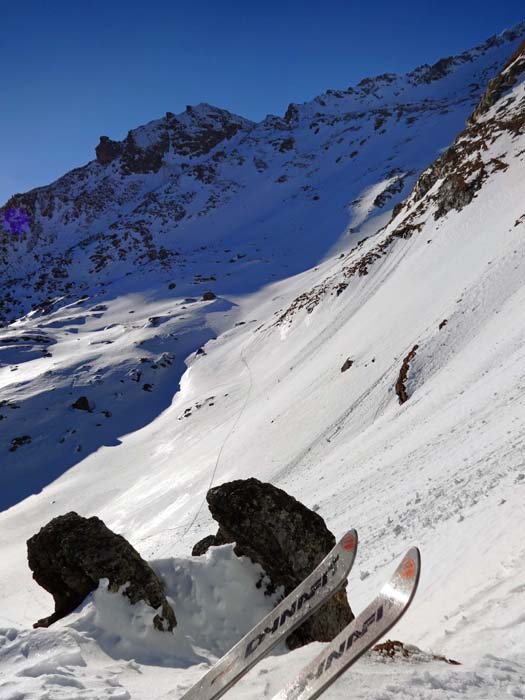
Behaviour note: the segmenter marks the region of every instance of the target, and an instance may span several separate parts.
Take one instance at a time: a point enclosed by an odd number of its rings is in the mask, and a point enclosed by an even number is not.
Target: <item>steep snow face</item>
[[[202,658],[211,661],[246,630],[240,612],[256,606],[261,616],[268,602],[250,585],[255,573],[247,561],[228,565],[228,551],[187,562],[192,545],[214,529],[203,498],[211,484],[252,476],[273,482],[319,512],[335,533],[354,525],[360,532],[360,552],[347,590],[354,610],[363,608],[394,568],[394,559],[413,543],[421,547],[423,564],[421,586],[412,608],[392,635],[463,662],[459,668],[422,656],[415,662],[366,659],[337,683],[329,697],[383,700],[400,697],[437,700],[522,697],[525,684],[524,549],[525,291],[525,51],[518,52],[484,95],[468,126],[424,172],[386,226],[352,250],[293,277],[274,282],[251,295],[240,294],[249,274],[235,276],[238,292],[227,299],[186,301],[164,285],[147,291],[147,275],[129,278],[111,294],[70,307],[66,298],[9,326],[2,351],[10,355],[1,377],[9,404],[0,408],[10,432],[17,415],[25,415],[27,429],[49,409],[56,416],[10,453],[9,477],[31,462],[33,471],[67,459],[76,442],[35,439],[60,421],[88,455],[43,490],[0,515],[0,628],[0,697],[137,698],[178,697],[206,670]],[[103,587],[74,616],[45,631],[26,629],[51,606],[50,598],[31,581],[25,560],[25,539],[52,517],[71,509],[102,517],[109,526],[125,535],[165,578],[182,623],[167,658],[148,657],[149,640],[140,634],[144,611],[109,606]],[[272,656],[248,675],[230,695],[240,698],[270,698],[320,647],[313,645],[289,654]],[[352,214],[361,234],[375,229],[367,212],[377,195],[370,180]],[[94,438],[108,401],[120,423],[101,440]],[[188,368],[160,367],[160,352],[186,358],[190,344],[204,348],[187,358]],[[61,400],[35,404],[49,370]],[[79,393],[93,400],[91,414],[69,406]],[[186,326],[198,336],[178,353],[177,345]],[[147,425],[120,434],[131,412]],[[327,181],[324,202],[338,186],[334,179]],[[147,406],[160,390],[166,394],[156,407]],[[38,332],[54,342],[26,338]],[[472,63],[451,64],[452,73]]]
[[[96,150],[97,160],[73,171],[51,185],[12,198],[0,212],[0,217],[16,209],[28,216],[28,223],[13,233],[7,225],[0,230],[2,289],[0,320],[12,320],[58,296],[107,292],[109,284],[133,281],[135,289],[174,278],[186,295],[205,281],[219,293],[245,293],[315,265],[326,253],[349,248],[356,236],[370,235],[387,221],[390,209],[409,192],[416,176],[451,142],[478,100],[489,78],[495,75],[525,32],[524,24],[467,52],[415,70],[404,76],[385,75],[361,81],[356,87],[327,93],[301,106],[291,105],[283,118],[270,116],[258,125],[207,104],[190,107],[181,115],[170,114],[131,131],[121,143],[104,137]]]
[[[523,25],[453,60],[400,77],[380,77],[340,94],[330,93],[299,107],[291,105],[284,119],[270,117],[258,125],[204,103],[133,130],[123,142],[101,140],[95,161],[69,174],[52,185],[14,198],[4,210],[26,212],[30,220],[2,233],[6,278],[0,303],[6,314],[34,307],[0,334],[0,421],[0,449],[4,462],[0,508],[7,508],[40,489],[102,446],[118,446],[121,436],[143,427],[169,406],[186,368],[185,360],[230,324],[239,312],[231,308],[237,298],[318,263],[322,256],[341,254],[346,266],[330,286],[317,277],[314,291],[301,287],[301,300],[310,310],[326,289],[340,295],[354,269],[346,252],[362,239],[357,273],[362,274],[377,244],[384,253],[391,242],[419,228],[412,213],[394,233],[374,235],[390,219],[393,206],[406,195],[420,171],[453,139],[480,96],[481,84],[504,64],[525,29]],[[428,173],[418,181],[418,197],[437,177]],[[72,408],[80,397],[88,399],[89,411]],[[221,298],[204,302],[201,293],[212,290]],[[213,210],[197,208],[213,199]],[[504,167],[496,158],[489,167]],[[461,191],[463,199],[475,186]]]

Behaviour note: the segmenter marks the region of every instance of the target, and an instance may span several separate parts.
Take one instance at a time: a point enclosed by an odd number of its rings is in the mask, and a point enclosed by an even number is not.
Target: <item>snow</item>
[[[7,507],[0,515],[0,700],[178,698],[273,605],[256,585],[262,571],[224,546],[192,559],[191,548],[201,537],[216,531],[203,498],[211,484],[253,476],[274,483],[319,512],[336,535],[356,526],[361,543],[348,588],[349,601],[356,612],[369,603],[406,549],[416,543],[422,552],[422,579],[413,605],[391,635],[424,651],[411,660],[365,657],[330,689],[326,698],[449,700],[525,698],[525,541],[525,432],[525,237],[523,136],[502,135],[481,154],[485,161],[502,156],[509,168],[492,173],[470,205],[435,221],[431,205],[420,214],[423,230],[409,239],[400,239],[362,276],[354,275],[341,295],[333,293],[347,266],[387,237],[399,221],[372,215],[371,203],[396,177],[429,160],[445,132],[438,131],[423,160],[414,160],[407,153],[429,135],[425,130],[416,145],[403,145],[403,169],[387,178],[382,168],[352,184],[336,173],[318,175],[323,208],[314,209],[284,185],[286,205],[269,189],[246,191],[246,213],[232,200],[218,213],[187,227],[194,246],[220,240],[228,226],[232,252],[216,264],[218,299],[206,303],[187,280],[215,260],[220,246],[194,253],[190,276],[170,292],[165,278],[123,272],[79,304],[64,297],[47,313],[33,312],[3,330],[1,351],[2,423],[2,504]],[[104,581],[76,612],[48,629],[30,629],[33,622],[51,609],[52,599],[30,579],[24,542],[52,517],[71,510],[99,517],[130,540],[164,580],[180,624],[172,636],[154,631],[149,623],[153,611],[106,591]],[[288,654],[281,648],[254,668],[228,695],[233,699],[272,698],[322,647],[314,644]],[[409,401],[400,406],[393,390],[403,359],[416,343],[419,347],[408,374]],[[298,295],[318,291],[310,313],[301,308],[277,322]],[[379,134],[365,158],[373,171],[383,145]],[[9,453],[14,426],[33,441]],[[364,229],[371,238],[342,259],[332,257],[361,238]],[[488,51],[477,68],[465,61],[461,71],[485,70],[495,59]],[[91,414],[70,408],[80,394],[92,401]],[[230,264],[230,256],[248,248],[253,242],[253,257]],[[431,659],[432,653],[458,659],[461,667]],[[459,93],[465,75],[451,75]],[[516,104],[523,98],[524,84],[515,88]],[[299,251],[297,260],[287,260],[284,251]],[[354,365],[342,374],[341,367],[348,357]],[[362,227],[353,239],[348,228]],[[262,245],[270,229],[275,238]],[[388,148],[402,148],[394,138]],[[28,339],[38,334],[50,342]]]
[[[0,698],[40,698],[50,693],[49,697],[67,697],[71,700],[84,697],[129,698],[129,692],[120,684],[119,675],[130,672],[131,677],[147,674],[146,687],[151,683],[147,669],[163,669],[167,677],[159,685],[180,683],[177,671],[190,668],[196,673],[202,673],[209,667],[210,661],[219,658],[262,617],[270,611],[279,597],[279,590],[272,597],[262,596],[256,585],[264,574],[260,568],[247,559],[234,556],[232,545],[224,545],[191,560],[171,558],[150,562],[165,583],[168,597],[177,601],[178,628],[171,634],[162,633],[151,627],[155,612],[143,603],[131,604],[122,594],[107,592],[108,580],[101,580],[99,588],[85,600],[81,607],[53,630],[24,631],[11,627],[0,631],[0,663],[3,669]],[[238,607],[238,600],[243,600],[244,606]]]

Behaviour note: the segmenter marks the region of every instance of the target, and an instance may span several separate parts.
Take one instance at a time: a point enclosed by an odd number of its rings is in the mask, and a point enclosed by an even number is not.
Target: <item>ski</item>
[[[255,626],[202,677],[197,683],[184,694],[180,700],[217,700],[270,651],[277,644],[292,632],[343,586],[354,562],[358,541],[357,532],[351,529],[341,539],[311,574],[304,579],[295,589]]]
[[[384,585],[376,599],[338,635],[333,639],[313,661],[308,664],[290,684],[274,696],[272,700],[313,700],[318,697],[389,630],[395,625],[410,605],[418,585],[420,570],[420,554],[418,549],[414,547],[407,552],[389,582]]]

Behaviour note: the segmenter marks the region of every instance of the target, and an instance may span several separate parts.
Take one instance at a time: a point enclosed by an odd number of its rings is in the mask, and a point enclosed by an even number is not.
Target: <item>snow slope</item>
[[[15,449],[11,475],[64,460],[56,424],[73,445],[82,434],[80,460],[46,487],[0,515],[0,698],[176,698],[272,604],[252,585],[259,574],[249,561],[235,559],[227,546],[197,559],[188,558],[193,543],[214,529],[203,498],[210,485],[251,475],[272,482],[319,511],[336,534],[354,525],[360,532],[360,549],[347,592],[353,608],[358,610],[373,596],[408,545],[419,544],[424,572],[415,602],[393,636],[463,663],[452,667],[424,655],[412,661],[366,658],[336,684],[326,697],[383,700],[400,697],[426,699],[525,697],[525,530],[525,498],[525,316],[525,55],[522,51],[505,70],[513,82],[494,99],[423,174],[391,220],[356,247],[289,278],[276,266],[278,280],[251,291],[240,273],[237,293],[222,291],[218,300],[188,302],[141,277],[78,305],[66,298],[44,315],[37,311],[7,327],[6,336],[23,340],[4,344],[14,355],[0,372],[4,395],[21,408],[1,408],[8,426],[28,400],[27,425],[41,421],[31,443]],[[32,582],[25,560],[25,540],[52,517],[72,509],[84,515],[97,514],[134,544],[164,578],[182,624],[170,642],[159,642],[145,625],[148,612],[119,603],[101,587],[78,612],[47,630],[30,630],[31,623],[51,607],[50,597]],[[282,650],[265,660],[230,692],[231,698],[270,698],[320,647],[312,645],[284,656]],[[400,404],[395,389],[403,360],[417,345],[406,379],[407,402]],[[119,440],[110,445],[102,418],[110,400]],[[80,388],[93,402],[92,414],[63,406],[76,398]],[[376,190],[368,190],[354,213],[358,227],[368,220],[368,204]],[[124,435],[129,405],[147,417]],[[47,358],[36,342],[22,339],[38,332],[52,340]],[[37,397],[53,389],[62,399],[49,405],[50,420]],[[326,253],[343,232],[329,221],[330,240],[322,242]],[[322,197],[330,201],[333,180],[327,179]],[[142,389],[143,381],[163,387],[158,393]],[[340,369],[348,357],[354,362],[344,373]],[[469,70],[472,61],[464,61],[457,70]],[[410,89],[432,90],[431,82]],[[384,105],[394,97],[385,87]],[[188,353],[204,343],[204,353]]]
[[[393,209],[409,192],[419,172],[449,145],[478,101],[489,77],[496,74],[525,33],[523,24],[459,56],[419,68],[404,76],[377,76],[345,91],[331,91],[303,105],[291,105],[284,118],[270,117],[258,125],[205,104],[134,129],[124,141],[97,147],[97,159],[46,187],[12,198],[3,210],[22,209],[31,219],[26,230],[15,232],[0,227],[0,318],[17,319],[0,333],[0,453],[5,465],[0,478],[0,508],[6,508],[35,492],[102,446],[118,445],[121,436],[146,425],[168,407],[185,370],[184,358],[231,324],[239,309],[220,323],[206,321],[207,304],[187,302],[210,290],[220,297],[212,307],[219,311],[280,279],[286,280],[351,247],[387,224]],[[89,416],[70,408],[80,396],[86,396],[95,409]],[[158,316],[157,325],[144,335],[142,327]],[[128,411],[129,402],[140,403],[140,410]]]

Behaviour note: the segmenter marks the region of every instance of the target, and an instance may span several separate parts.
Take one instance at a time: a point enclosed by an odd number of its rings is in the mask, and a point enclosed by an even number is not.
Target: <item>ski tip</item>
[[[418,547],[411,547],[407,552],[400,563],[394,575],[397,585],[404,593],[409,598],[407,602],[411,601],[417,589],[420,577],[421,565],[421,556]]]
[[[358,535],[356,529],[351,529],[345,533],[341,540],[341,544],[342,548],[346,551],[356,551],[358,544]]]
[[[405,556],[405,558],[410,558],[414,563],[416,571],[415,570],[416,586],[419,578],[421,567],[421,555],[420,551],[418,547],[412,546],[408,551]]]

